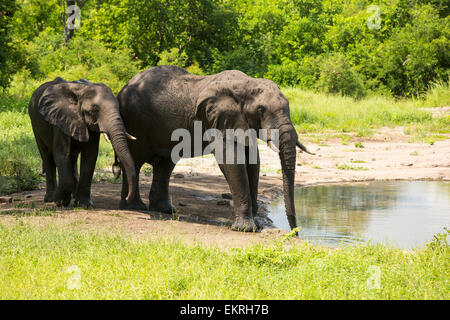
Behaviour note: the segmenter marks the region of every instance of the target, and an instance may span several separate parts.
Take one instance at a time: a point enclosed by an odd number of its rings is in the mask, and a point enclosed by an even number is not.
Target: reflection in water
[[[346,184],[342,185],[325,185],[296,188],[295,199],[298,226],[300,226],[300,237],[318,243],[334,246],[344,243],[354,243],[359,241],[370,240],[376,242],[388,242],[397,247],[408,248],[420,246],[431,239],[433,235],[450,226],[450,183],[446,182],[424,181],[382,181],[378,182]],[[284,200],[280,198],[272,203],[269,216],[279,228],[289,230],[284,208]]]

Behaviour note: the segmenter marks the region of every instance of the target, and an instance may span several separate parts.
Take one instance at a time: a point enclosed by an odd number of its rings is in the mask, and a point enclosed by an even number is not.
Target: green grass
[[[383,126],[397,126],[412,125],[424,128],[428,132],[441,133],[448,132],[450,125],[450,116],[445,116],[433,119],[429,111],[423,110],[423,106],[434,105],[444,106],[448,101],[448,87],[442,86],[434,89],[440,93],[430,93],[430,97],[423,99],[411,99],[397,100],[393,98],[380,96],[370,96],[360,100],[349,97],[317,93],[296,88],[282,88],[283,92],[290,101],[291,118],[298,131],[302,133],[311,132],[323,132],[327,130],[332,130],[340,132],[355,132],[359,137],[370,135],[373,129]],[[434,103],[429,102],[433,95]]]
[[[362,171],[368,171],[369,169],[365,167],[357,166],[353,166],[345,164],[336,164],[337,169],[341,170],[345,170]]]
[[[437,107],[450,106],[450,78],[449,81],[445,82],[442,81],[434,83],[430,87],[430,88],[424,95],[424,103],[425,107]]]
[[[133,240],[127,235],[59,229],[54,226],[39,228],[21,223],[13,227],[0,225],[0,299],[449,299],[449,247],[440,244],[408,252],[382,245],[361,245],[335,250],[313,246],[307,243],[287,248],[280,242],[270,245],[228,250],[187,245],[175,240]],[[374,270],[379,270],[379,289],[370,285]]]

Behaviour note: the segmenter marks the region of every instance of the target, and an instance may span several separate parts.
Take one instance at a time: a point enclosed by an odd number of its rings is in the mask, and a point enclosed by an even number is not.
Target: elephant
[[[177,142],[172,141],[171,135],[177,128],[183,128],[194,134],[194,122],[200,121],[204,129],[214,128],[221,131],[228,129],[260,129],[279,129],[279,150],[270,139],[266,139],[270,147],[279,153],[281,163],[286,212],[291,228],[296,228],[294,200],[294,186],[297,146],[303,151],[309,152],[298,140],[298,136],[290,118],[288,101],[275,83],[267,79],[253,78],[240,71],[231,70],[212,75],[202,76],[193,75],[181,68],[174,66],[157,66],[145,70],[136,75],[122,88],[117,97],[120,105],[120,112],[126,128],[138,140],[128,141],[130,150],[135,163],[137,182],[135,196],[132,201],[127,203],[125,197],[128,192],[127,178],[122,180],[121,209],[147,210],[139,194],[139,170],[145,162],[153,165],[153,175],[150,193],[148,210],[166,213],[172,213],[176,211],[169,198],[169,180],[176,163],[172,160],[171,153]],[[256,163],[250,163],[247,158],[244,163],[219,164],[220,169],[224,175],[231,191],[234,209],[234,220],[231,230],[248,232],[257,231],[262,227],[254,218],[258,210],[257,197],[260,165],[258,151]],[[248,158],[248,143],[245,150]]]
[[[134,139],[126,131],[119,112],[119,104],[111,89],[101,83],[93,83],[85,79],[69,82],[57,76],[53,81],[47,82],[38,87],[33,93],[28,106],[28,110],[34,135],[42,161],[42,166],[46,181],[46,191],[43,202],[55,202],[60,206],[69,206],[73,196],[75,206],[89,208],[93,206],[91,199],[91,185],[99,148],[100,132],[111,143],[127,174],[129,191],[126,197],[130,202],[134,197],[136,181],[134,161],[127,145],[127,139]],[[77,160],[81,152],[80,171],[78,175]],[[58,183],[56,177],[56,169],[58,173]]]

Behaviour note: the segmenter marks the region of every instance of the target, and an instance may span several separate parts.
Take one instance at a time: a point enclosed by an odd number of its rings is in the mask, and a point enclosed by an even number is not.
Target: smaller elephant
[[[126,173],[130,188],[126,199],[134,199],[136,181],[134,161],[127,145],[127,139],[136,139],[126,132],[119,110],[119,104],[111,89],[101,83],[93,83],[83,79],[77,81],[69,82],[59,77],[54,80],[43,84],[33,93],[28,106],[28,111],[37,145],[43,162],[43,168],[46,178],[46,193],[43,202],[55,202],[59,205],[66,206],[70,204],[73,194],[74,200],[74,205],[88,208],[92,206],[91,195],[91,184],[98,153],[100,132],[104,134],[105,138],[110,141],[117,156],[120,160]],[[77,160],[81,152],[80,171],[78,175]],[[58,173],[58,184],[57,182],[56,169]]]

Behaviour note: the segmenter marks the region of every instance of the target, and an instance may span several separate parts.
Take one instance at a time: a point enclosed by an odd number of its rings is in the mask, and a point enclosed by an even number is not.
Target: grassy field
[[[291,119],[300,133],[323,132],[330,130],[336,132],[352,132],[361,137],[370,135],[374,129],[384,126],[406,126],[409,134],[450,133],[450,116],[433,118],[431,112],[423,108],[431,106],[450,106],[450,99],[448,95],[449,87],[438,92],[432,91],[423,99],[396,100],[392,98],[380,96],[373,96],[358,100],[350,97],[320,94],[295,88],[286,88],[282,90],[289,100],[291,109]]]
[[[281,240],[270,246],[256,246],[228,251],[188,245],[176,240],[134,240],[125,235],[60,229],[51,225],[44,228],[32,227],[24,223],[14,226],[0,226],[0,299],[446,299],[450,298],[449,270],[450,252],[448,246],[436,241],[425,249],[406,252],[381,245],[375,246],[364,245],[334,250],[314,246],[307,243],[287,248]]]

